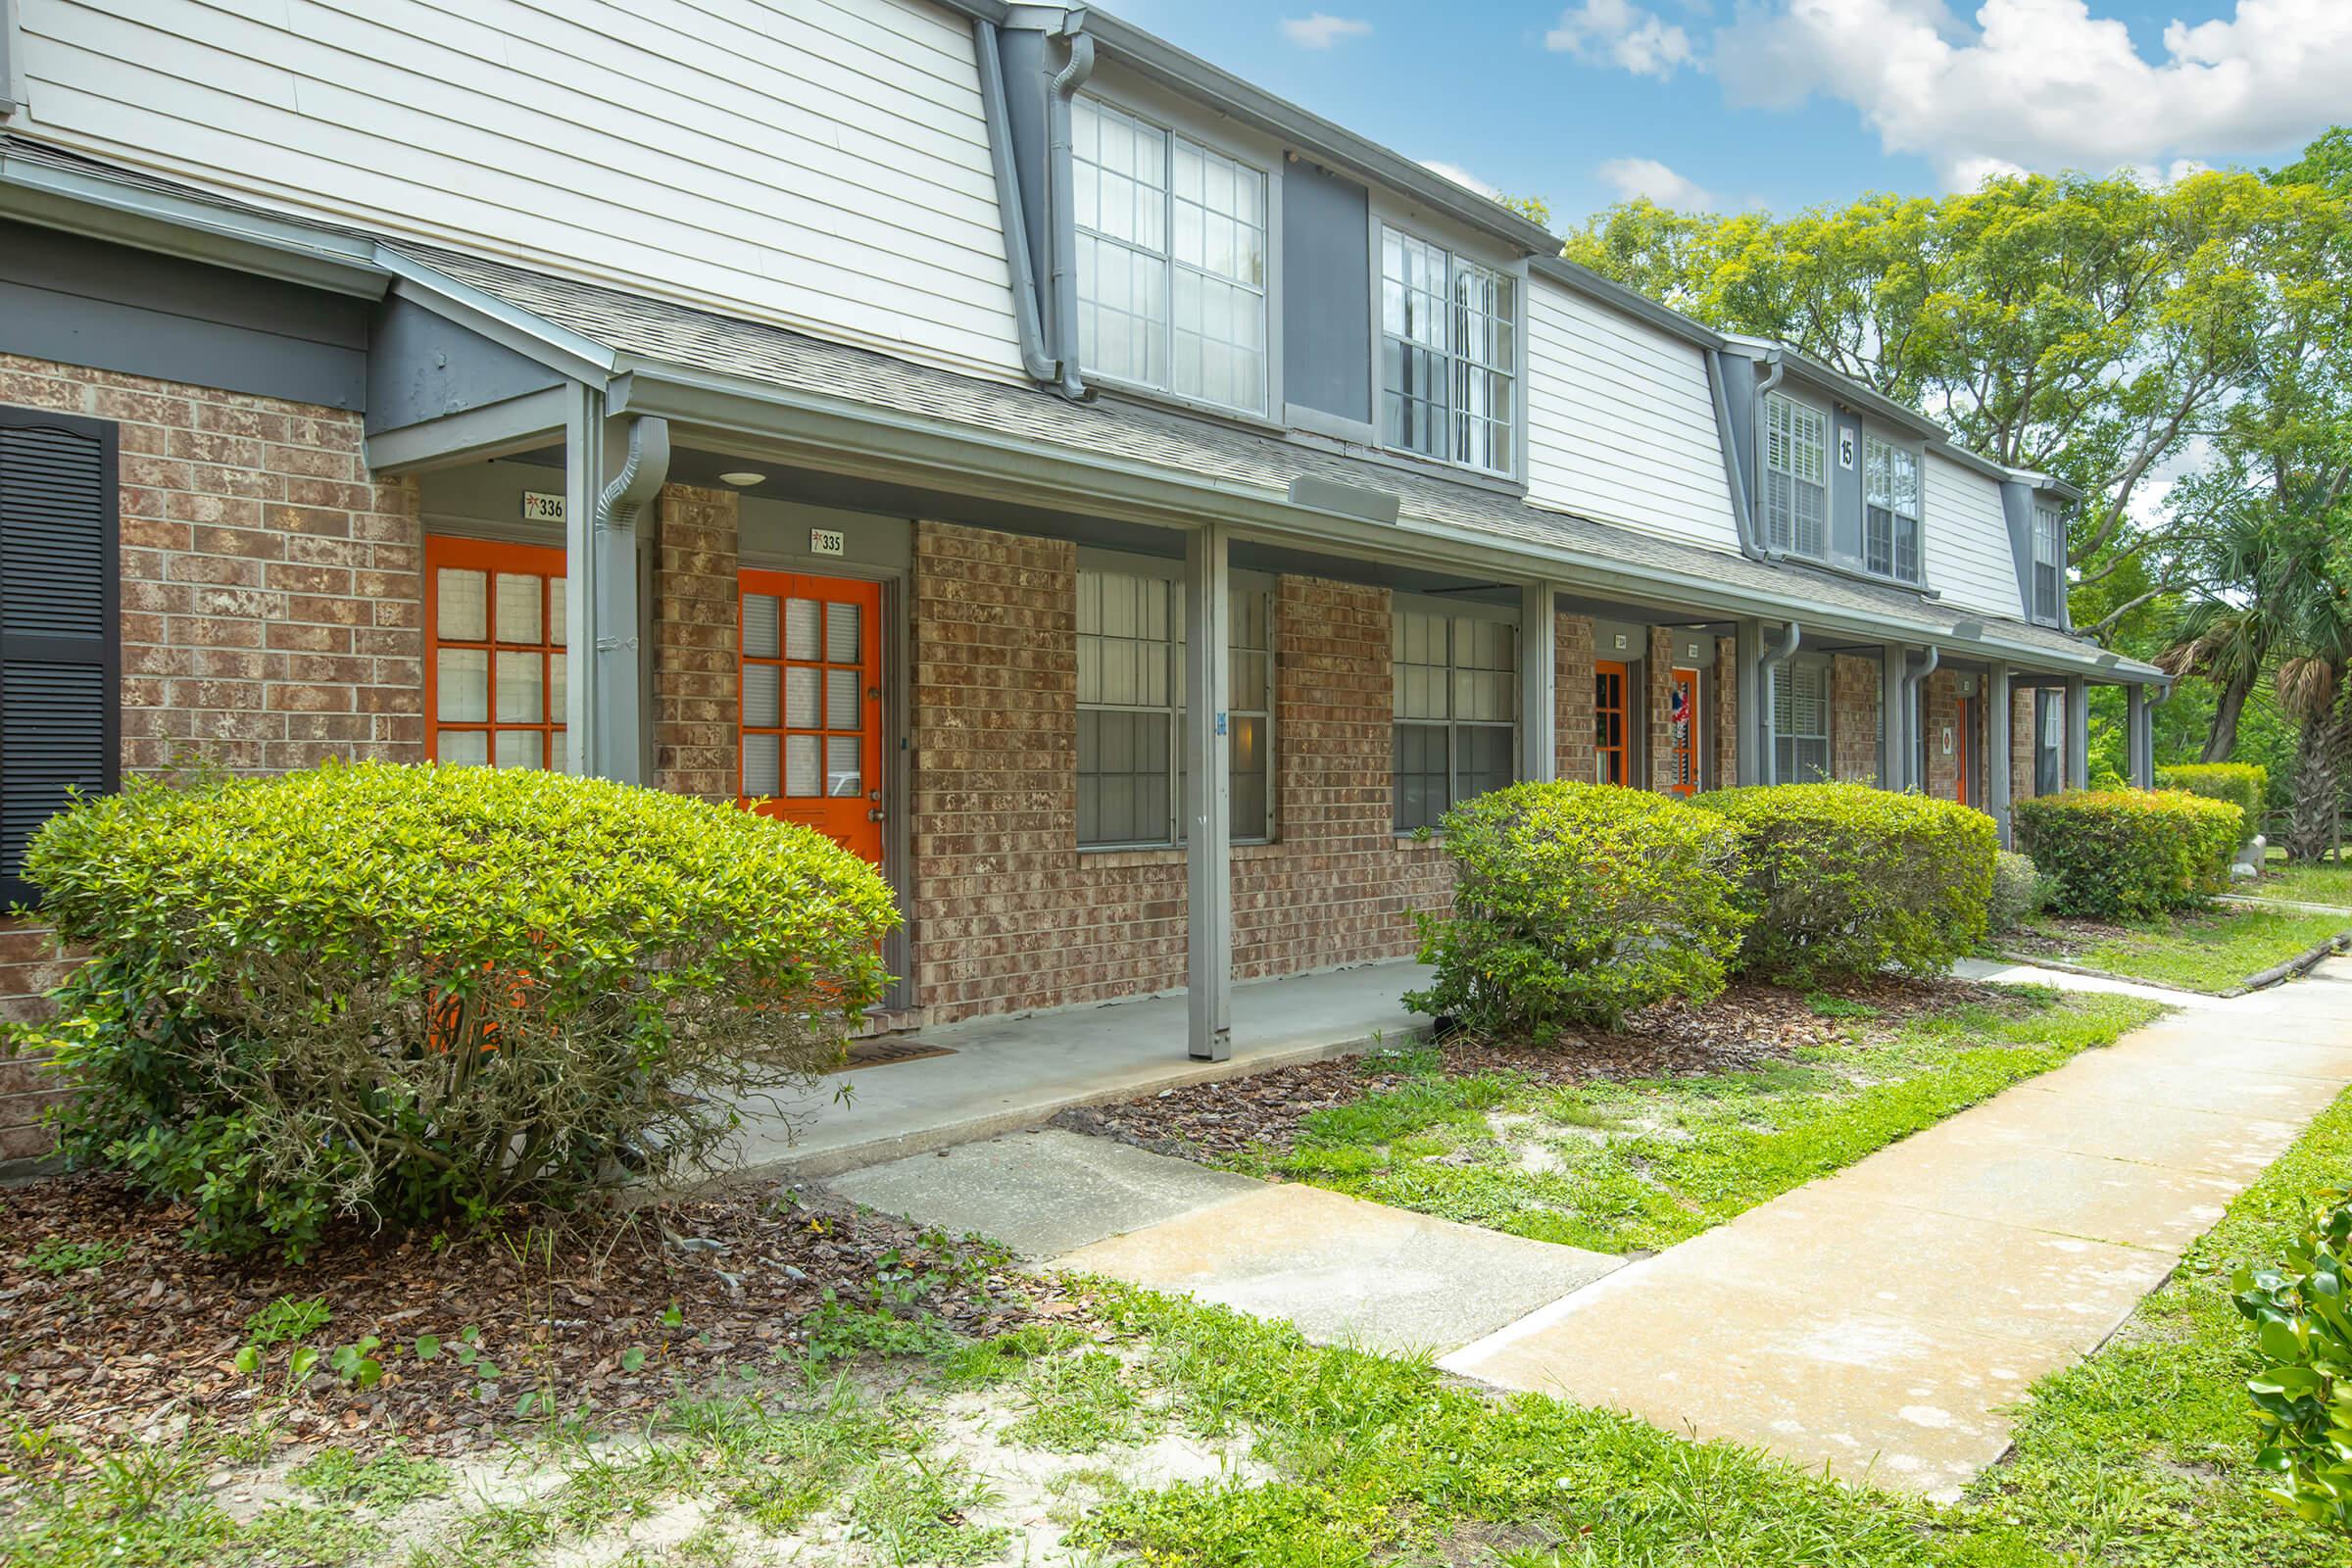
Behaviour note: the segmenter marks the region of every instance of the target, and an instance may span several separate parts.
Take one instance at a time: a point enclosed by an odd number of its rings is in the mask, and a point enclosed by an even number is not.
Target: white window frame
[[[1464,800],[1465,730],[1505,734],[1505,784],[1518,781],[1521,767],[1518,716],[1520,688],[1525,679],[1525,646],[1517,613],[1491,607],[1398,594],[1392,598],[1392,828],[1400,836],[1435,826],[1446,810]],[[1446,642],[1444,665],[1415,666],[1444,669],[1445,717],[1402,715],[1403,694],[1396,686],[1401,616],[1410,614],[1438,618],[1444,625]],[[1462,716],[1460,697],[1465,673],[1495,673],[1495,666],[1464,664],[1462,641],[1465,623],[1474,621],[1502,626],[1509,633],[1511,688],[1504,720]],[[1446,801],[1423,822],[1404,822],[1401,781],[1395,764],[1403,730],[1443,731],[1446,750]]]
[[[1528,280],[1523,267],[1490,261],[1430,227],[1376,209],[1371,216],[1370,242],[1372,390],[1371,426],[1374,441],[1382,452],[1411,461],[1434,464],[1493,478],[1515,480],[1525,473],[1527,434]],[[1388,237],[1392,235],[1444,256],[1446,270],[1444,298],[1445,344],[1420,346],[1441,356],[1445,364],[1445,453],[1431,454],[1394,441],[1387,419],[1389,388],[1386,378],[1387,349],[1391,339],[1386,309]],[[1460,347],[1455,299],[1457,279],[1464,269],[1482,273],[1509,290],[1512,302],[1507,330],[1511,366],[1502,369],[1467,356]],[[1494,467],[1463,458],[1456,394],[1470,370],[1506,377],[1510,389],[1505,416],[1475,415],[1482,423],[1499,426],[1509,450],[1509,463]]]
[[[1280,382],[1277,361],[1280,323],[1273,285],[1279,264],[1279,181],[1276,172],[1260,161],[1162,117],[1147,113],[1124,101],[1091,93],[1079,95],[1075,103],[1155,131],[1162,139],[1160,245],[1155,251],[1076,222],[1075,212],[1069,217],[1079,242],[1091,236],[1098,243],[1156,262],[1160,270],[1159,379],[1138,378],[1080,363],[1089,380],[1169,399],[1186,405],[1261,420],[1270,418]],[[1260,275],[1253,285],[1178,259],[1175,243],[1178,202],[1175,173],[1179,141],[1209,159],[1229,163],[1255,174],[1259,190],[1258,233]],[[1179,388],[1176,373],[1178,343],[1176,289],[1178,273],[1190,273],[1241,289],[1257,300],[1259,370],[1255,402],[1225,402]],[[1076,278],[1081,316],[1091,302]]]
[[[1924,451],[1916,444],[1893,440],[1866,431],[1863,444],[1863,472],[1861,557],[1866,573],[1914,587],[1925,584],[1925,525],[1924,520],[1926,466]],[[1885,536],[1885,567],[1873,562],[1874,535],[1883,525]],[[1899,493],[1894,480],[1907,463],[1910,480],[1908,497]],[[1907,572],[1904,557],[1904,524],[1908,524],[1910,550]],[[1886,482],[1884,491],[1887,504],[1880,506],[1882,463]]]
[[[2067,533],[2065,514],[2061,508],[2036,500],[2034,505],[2031,577],[2034,597],[2032,619],[2062,624],[2066,608]],[[2045,572],[2048,595],[2044,598]]]
[[[1775,666],[1773,684],[1774,746],[1773,778],[1775,783],[1815,782],[1832,778],[1835,763],[1832,744],[1834,688],[1829,661],[1800,656]],[[1796,725],[1800,700],[1817,701],[1819,728],[1798,729]],[[1819,760],[1809,775],[1805,774],[1806,755],[1800,747],[1819,746]],[[1819,688],[1818,699],[1802,699],[1797,684],[1800,679]]]
[[[1833,492],[1830,447],[1832,418],[1829,410],[1778,390],[1763,396],[1758,420],[1759,498],[1766,542],[1773,550],[1808,560],[1825,561],[1829,553]],[[1811,550],[1805,549],[1798,528],[1796,497],[1799,484],[1815,484],[1820,492],[1819,534]],[[1775,478],[1787,479],[1786,506],[1776,492]],[[1808,453],[1813,460],[1811,477],[1804,472]],[[1810,443],[1807,434],[1818,434]]]
[[[1159,835],[1114,839],[1078,836],[1083,810],[1071,826],[1080,850],[1087,852],[1169,848],[1185,843],[1186,738],[1185,633],[1183,587],[1178,569],[1168,563],[1087,551],[1080,556],[1080,593],[1088,577],[1114,576],[1137,579],[1162,595],[1167,617],[1165,704],[1115,704],[1079,700],[1078,712],[1138,713],[1159,717],[1167,724],[1167,821]],[[1264,648],[1233,647],[1232,652],[1264,655],[1264,689],[1254,708],[1229,702],[1228,719],[1254,718],[1262,723],[1263,745],[1260,765],[1266,804],[1261,823],[1235,825],[1231,841],[1244,844],[1270,843],[1275,835],[1275,698],[1277,630],[1273,580],[1256,573],[1233,572],[1229,579],[1229,599],[1256,598],[1263,606]],[[1083,634],[1078,641],[1079,692],[1084,694],[1086,640]],[[1079,773],[1075,788],[1083,793],[1087,775]],[[1244,617],[1233,617],[1237,630]]]

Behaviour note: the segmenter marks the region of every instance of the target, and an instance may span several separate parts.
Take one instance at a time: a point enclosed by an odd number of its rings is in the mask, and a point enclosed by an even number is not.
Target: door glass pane
[[[534,575],[500,573],[497,578],[496,639],[505,643],[541,643],[541,613],[542,580]]]
[[[487,639],[486,572],[466,568],[440,567],[437,573],[436,634],[439,639],[449,641],[482,641]]]
[[[443,722],[485,722],[489,717],[488,667],[489,654],[484,650],[443,648],[436,651],[436,717]]]
[[[784,619],[784,657],[798,661],[815,661],[819,659],[819,625],[820,604],[815,600],[790,599],[785,603]]]
[[[777,597],[751,593],[743,598],[743,649],[747,657],[771,659],[779,657],[780,603]]]
[[[549,767],[557,771],[569,771],[569,760],[566,731],[561,728],[551,731]]]
[[[815,728],[820,726],[818,708],[820,671],[814,668],[802,666],[788,666],[784,671],[785,710],[785,724],[793,728]]]
[[[537,768],[543,765],[544,746],[542,733],[536,729],[499,731],[495,737],[496,764],[502,767]]]
[[[549,656],[549,710],[551,718],[561,721],[567,719],[567,654],[554,653]]]
[[[548,579],[548,612],[549,624],[548,643],[558,647],[566,646],[567,639],[566,579],[561,575]]]
[[[859,662],[859,607],[854,604],[828,603],[825,608],[826,635],[825,660],[837,663],[856,663]]]
[[[540,723],[545,721],[542,659],[541,654],[502,651],[497,654],[496,705],[498,721],[502,723]]]
[[[853,669],[828,669],[826,673],[826,727],[837,730],[856,730],[861,727],[860,707],[859,671]]]
[[[488,737],[486,732],[443,730],[436,737],[436,757],[441,763],[452,765],[482,765],[488,761]]]
[[[780,740],[776,735],[756,733],[743,735],[743,794],[757,798],[775,796],[780,788]]]
[[[865,793],[861,769],[861,739],[856,736],[827,736],[825,746],[827,794],[837,798],[856,798]]]
[[[743,723],[747,726],[774,728],[780,724],[780,667],[770,664],[747,664],[742,671]]]
[[[822,793],[820,755],[820,738],[813,735],[790,735],[785,738],[784,795],[796,798],[818,798]]]

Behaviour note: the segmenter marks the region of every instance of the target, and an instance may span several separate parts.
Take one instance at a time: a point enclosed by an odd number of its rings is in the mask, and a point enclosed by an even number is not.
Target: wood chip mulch
[[[557,1216],[447,1245],[352,1231],[332,1237],[298,1266],[270,1257],[230,1261],[190,1250],[180,1238],[184,1216],[144,1201],[113,1177],[77,1176],[35,1182],[0,1195],[0,1409],[30,1426],[54,1425],[79,1439],[169,1434],[184,1417],[236,1421],[260,1409],[281,1419],[279,1442],[330,1442],[367,1450],[397,1435],[416,1452],[456,1452],[489,1444],[514,1422],[519,1394],[544,1387],[565,1416],[585,1396],[602,1418],[645,1410],[725,1372],[773,1366],[776,1351],[801,1347],[828,1290],[846,1306],[875,1304],[875,1280],[906,1281],[894,1311],[919,1305],[963,1334],[989,1334],[1074,1309],[1054,1286],[992,1256],[920,1237],[912,1227],[821,1197],[764,1191],[677,1200],[625,1211]],[[281,1405],[288,1346],[272,1350],[263,1378],[235,1370],[249,1316],[280,1297],[324,1298],[333,1318],[308,1342],[325,1351],[374,1334],[385,1376],[371,1389],[347,1388],[324,1364]],[[52,1276],[29,1266],[29,1254],[48,1237],[121,1251],[100,1267]],[[503,1375],[494,1401],[449,1351],[468,1325]],[[436,1359],[420,1362],[408,1348],[423,1334],[445,1342]],[[633,1372],[622,1365],[631,1349],[645,1354]]]
[[[1744,1071],[1840,1037],[1856,1020],[1820,1017],[1801,992],[1752,985],[1735,987],[1704,1006],[1667,1001],[1631,1017],[1624,1033],[1591,1033],[1544,1048],[1456,1033],[1438,1044],[1446,1074],[1456,1077],[1506,1073],[1545,1085]],[[1412,1075],[1395,1054],[1330,1059],[1172,1089],[1123,1102],[1064,1110],[1053,1122],[1067,1131],[1109,1137],[1155,1152],[1211,1161],[1258,1148],[1288,1151],[1304,1117],[1404,1085]],[[1923,982],[1890,978],[1839,994],[1880,1010],[1872,1029],[1896,1027],[1907,1017],[1996,995],[1985,988],[1953,981]]]

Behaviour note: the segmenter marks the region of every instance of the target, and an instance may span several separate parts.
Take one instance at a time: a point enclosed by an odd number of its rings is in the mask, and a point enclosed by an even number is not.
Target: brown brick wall
[[[1642,699],[1645,711],[1646,774],[1650,790],[1666,793],[1672,781],[1671,731],[1671,671],[1674,664],[1672,633],[1665,627],[1653,626],[1649,631],[1642,674]]]
[[[1831,745],[1833,777],[1843,782],[1871,782],[1879,776],[1881,666],[1876,659],[1840,654],[1833,659],[1831,680],[1832,712]]]
[[[1926,739],[1927,760],[1926,793],[1940,800],[1957,800],[1961,741],[1957,731],[1959,715],[1959,677],[1956,672],[1939,669],[1928,677],[1920,687],[1923,731]],[[1948,728],[1953,734],[1953,750],[1946,752],[1943,739]]]
[[[39,1022],[53,1012],[45,994],[64,981],[73,964],[50,931],[36,924],[0,916],[0,1022]],[[53,1149],[53,1138],[40,1121],[41,1113],[63,1097],[36,1056],[15,1056],[0,1043],[0,1172],[19,1162],[40,1158]]]
[[[1710,787],[1731,788],[1739,784],[1738,760],[1738,663],[1737,639],[1718,638],[1712,680],[1713,684],[1714,776],[1708,782]]]
[[[717,802],[736,799],[739,785],[738,498],[735,492],[672,485],[660,495],[655,541],[654,714],[655,787]]]
[[[1556,618],[1555,676],[1555,755],[1558,779],[1592,783],[1596,775],[1593,627],[1589,617],[1561,613]]]
[[[917,1002],[931,1022],[1174,990],[1185,983],[1187,890],[1182,851],[1079,852],[1076,843],[1076,554],[1074,546],[927,521],[917,524],[913,583],[913,945]],[[1400,841],[1392,833],[1390,628],[1387,592],[1286,576],[1276,596],[1276,843],[1236,850],[1233,874],[1237,980],[1406,955],[1413,947],[1408,910],[1442,906],[1448,890],[1442,850]]]
[[[2035,689],[2024,686],[2013,686],[2011,697],[2011,763],[2013,802],[2034,798],[2035,779]]]

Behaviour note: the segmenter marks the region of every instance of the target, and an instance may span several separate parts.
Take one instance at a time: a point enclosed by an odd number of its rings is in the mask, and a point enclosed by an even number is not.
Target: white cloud
[[[1854,104],[1886,150],[1933,159],[1947,185],[1964,189],[2005,169],[2137,169],[2157,175],[2178,174],[2180,151],[2206,157],[2258,154],[2298,144],[2345,114],[2344,61],[2352,54],[2352,5],[2343,0],[2237,0],[2231,16],[2192,25],[2176,21],[2164,30],[2162,59],[2142,56],[2122,21],[2092,15],[2089,0],[1984,0],[1967,27],[1942,0],[1750,0],[1714,40],[1711,64],[1734,104],[1789,107],[1815,94]]]
[[[1311,50],[1325,50],[1341,39],[1369,35],[1374,28],[1368,20],[1337,17],[1326,13],[1316,12],[1304,18],[1285,18],[1279,23],[1282,33],[1293,44]]]
[[[1705,211],[1713,209],[1715,199],[1708,190],[1655,159],[1625,157],[1602,162],[1594,171],[1597,177],[1616,191],[1622,200],[1643,197],[1659,205],[1677,211]]]
[[[1431,172],[1491,199],[1500,200],[1501,192],[1498,188],[1459,166],[1438,160],[1423,160],[1421,166]]]
[[[1545,45],[1550,51],[1568,53],[1590,63],[1615,65],[1636,74],[1668,77],[1681,66],[1696,62],[1690,34],[1680,24],[1668,23],[1632,0],[1583,0],[1563,11],[1558,22],[1545,35]]]

